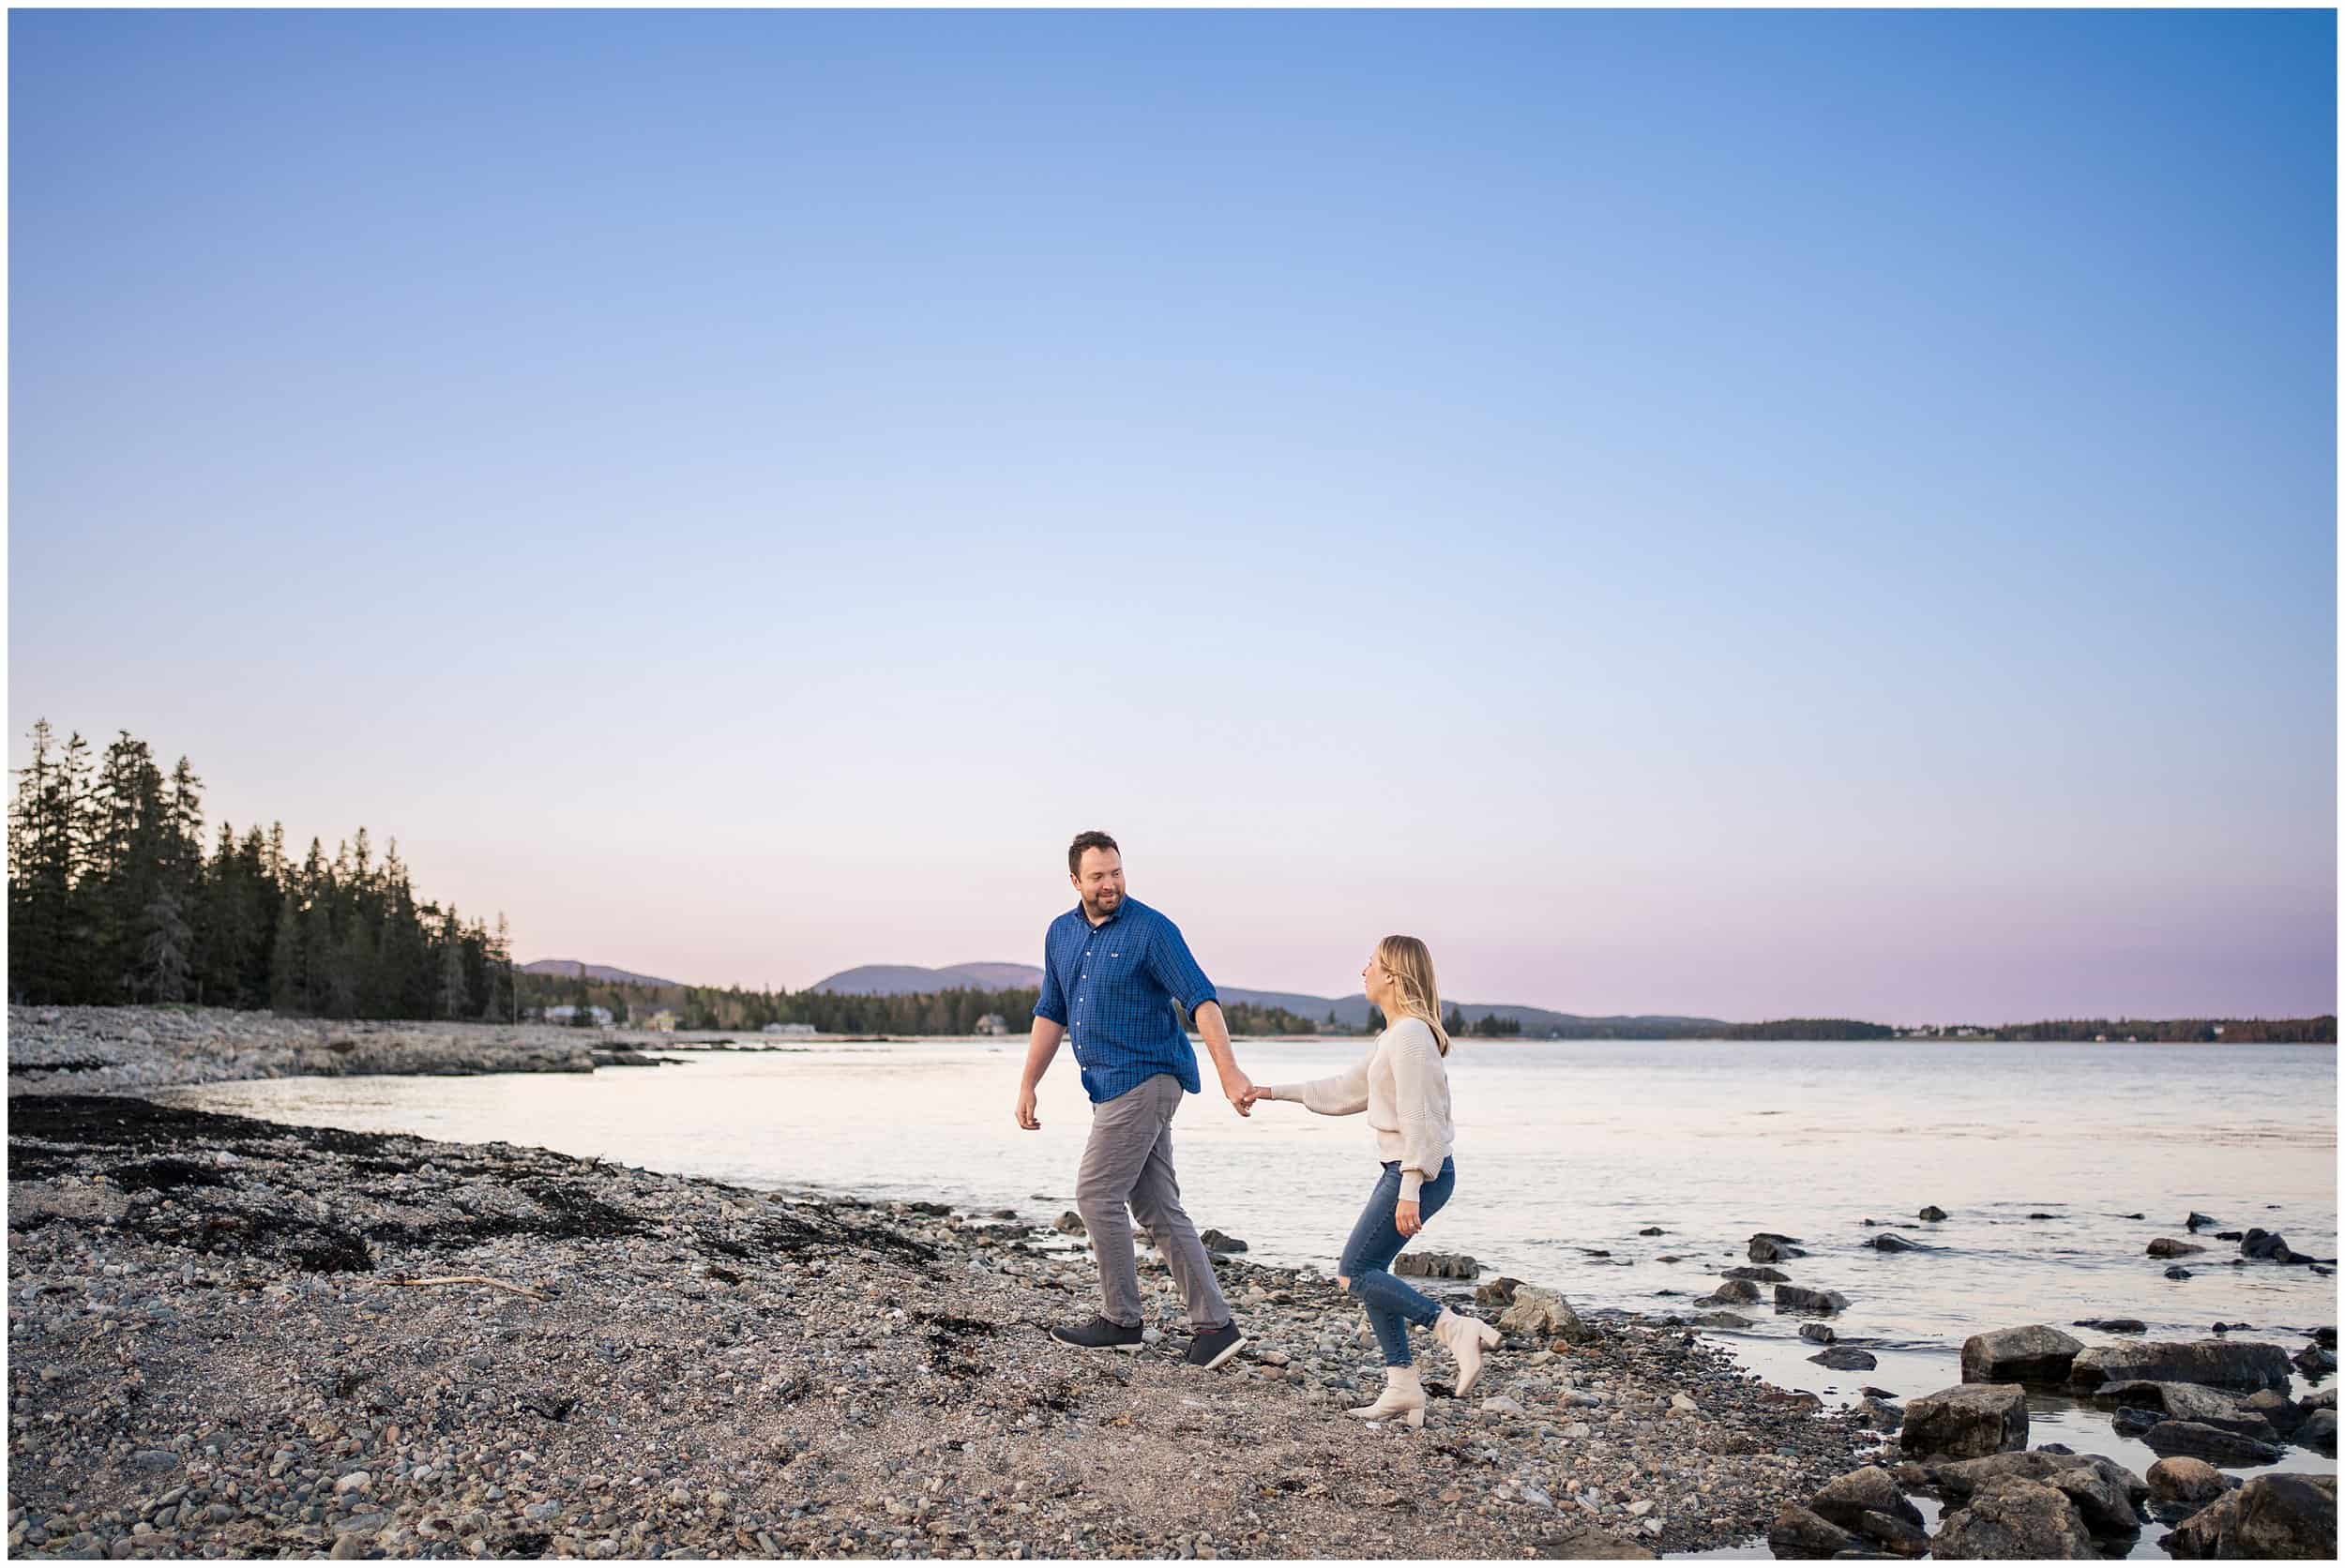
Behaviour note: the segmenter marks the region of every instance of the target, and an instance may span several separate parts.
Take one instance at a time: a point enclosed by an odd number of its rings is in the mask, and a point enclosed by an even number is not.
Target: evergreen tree
[[[307,1007],[308,987],[301,935],[308,926],[306,912],[290,892],[283,898],[274,932],[269,967],[269,1007],[279,1014],[298,1014]]]
[[[167,886],[159,891],[144,916],[145,934],[142,947],[138,987],[133,991],[156,1003],[177,1003],[186,999],[191,975],[190,950],[193,933],[181,915],[178,895]]]
[[[442,939],[437,1016],[450,1020],[471,1017],[470,996],[465,981],[462,947],[455,912],[451,908],[445,922]]]

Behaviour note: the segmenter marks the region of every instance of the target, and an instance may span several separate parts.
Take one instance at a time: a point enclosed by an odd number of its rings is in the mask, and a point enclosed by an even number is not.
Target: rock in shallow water
[[[2153,1500],[2161,1502],[2205,1503],[2216,1500],[2233,1483],[2203,1459],[2187,1456],[2160,1458],[2149,1470],[2147,1479]]]
[[[2185,1455],[2202,1458],[2218,1465],[2250,1466],[2277,1463],[2280,1454],[2277,1445],[2202,1423],[2171,1420],[2158,1423],[2144,1434],[2141,1440],[2154,1451],[2163,1455]]]
[[[2200,1341],[2154,1341],[2089,1347],[2078,1354],[2070,1367],[2070,1385],[2089,1392],[2107,1382],[2141,1380],[2196,1384],[2242,1392],[2266,1388],[2286,1391],[2292,1372],[2287,1355],[2279,1347],[2266,1343],[2211,1339]]]
[[[1944,1560],[1991,1560],[2020,1559],[2065,1560],[2097,1560],[2100,1555],[2078,1507],[2065,1492],[2042,1483],[2006,1477],[1979,1489],[1963,1507],[1945,1515],[1931,1546],[1933,1558]]]
[[[1860,1530],[1859,1515],[1875,1511],[1900,1518],[1916,1527],[1923,1523],[1923,1515],[1906,1498],[1888,1470],[1879,1466],[1867,1466],[1835,1478],[1823,1487],[1808,1505],[1813,1513],[1846,1530]]]
[[[1967,1384],[1914,1399],[1908,1407],[1900,1438],[1901,1446],[1907,1454],[1977,1456],[2025,1447],[2029,1429],[2025,1392],[2019,1384]]]
[[[1960,1360],[1962,1380],[1966,1382],[2058,1382],[2066,1380],[2074,1360],[2085,1348],[2081,1341],[2048,1326],[2037,1324],[1987,1332],[1970,1336],[1963,1344]]]
[[[1778,1313],[1792,1312],[1831,1314],[1844,1310],[1849,1304],[1849,1299],[1838,1291],[1823,1290],[1790,1284],[1780,1284],[1775,1287],[1775,1306]]]
[[[1794,1504],[1784,1505],[1767,1533],[1767,1545],[1776,1557],[1786,1559],[1827,1559],[1840,1552],[1859,1549],[1862,1545],[1855,1536],[1809,1509]]]
[[[2257,1558],[2293,1560],[2334,1560],[2337,1555],[2337,1477],[2283,1473],[2255,1477],[2192,1515],[2158,1543],[2174,1558],[2195,1560]]]

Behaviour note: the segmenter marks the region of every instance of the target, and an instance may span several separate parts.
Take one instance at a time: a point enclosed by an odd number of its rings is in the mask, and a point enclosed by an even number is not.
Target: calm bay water
[[[1980,1329],[2122,1315],[2145,1320],[2153,1337],[2202,1337],[2216,1321],[2252,1323],[2293,1352],[2299,1329],[2337,1322],[2337,1281],[2301,1267],[2226,1266],[2234,1247],[2213,1241],[2177,1282],[2143,1248],[2198,1209],[2231,1229],[2262,1226],[2322,1259],[2337,1255],[2336,1055],[2333,1048],[1881,1043],[1461,1043],[1453,1057],[1458,1194],[1416,1245],[1473,1254],[1492,1271],[1563,1289],[1580,1307],[1667,1308],[1706,1292],[1759,1229],[1798,1235],[1811,1256],[1784,1267],[1795,1281],[1848,1295],[1838,1333],[1881,1358],[1876,1371],[1839,1375],[1809,1364],[1794,1319],[1759,1306],[1752,1331],[1713,1335],[1773,1381],[1843,1401],[1868,1383],[1908,1397],[1958,1382],[1960,1340]],[[1039,1132],[1021,1132],[1011,1118],[1023,1044],[954,1039],[691,1055],[685,1064],[571,1076],[266,1080],[181,1092],[190,1104],[280,1120],[472,1141],[501,1139],[743,1184],[1014,1207],[1045,1222],[1067,1206],[1090,1113],[1066,1052],[1042,1086]],[[1188,1102],[1174,1128],[1185,1202],[1195,1221],[1248,1240],[1256,1260],[1329,1266],[1378,1170],[1366,1123],[1275,1103],[1242,1120],[1212,1091]],[[2156,1455],[2110,1432],[2107,1414],[2046,1395],[2035,1408],[2034,1441],[2062,1440],[2145,1470]],[[1366,1045],[1240,1041],[1239,1062],[1258,1082],[1282,1082],[1341,1071]],[[1889,1256],[1868,1247],[1868,1218],[1933,1250]],[[2279,1469],[2333,1470],[2334,1464],[2299,1449]],[[1929,1203],[1949,1212],[1939,1225],[1914,1218]]]

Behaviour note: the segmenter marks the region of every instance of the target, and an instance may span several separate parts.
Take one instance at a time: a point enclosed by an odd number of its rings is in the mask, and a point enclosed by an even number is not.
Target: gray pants
[[[1075,1201],[1093,1246],[1099,1272],[1103,1317],[1124,1327],[1143,1326],[1143,1305],[1135,1263],[1130,1218],[1136,1218],[1166,1259],[1184,1297],[1189,1327],[1195,1333],[1212,1332],[1233,1320],[1195,1228],[1182,1207],[1172,1162],[1171,1123],[1187,1093],[1177,1078],[1161,1073],[1110,1101],[1094,1105],[1094,1125],[1080,1167]]]

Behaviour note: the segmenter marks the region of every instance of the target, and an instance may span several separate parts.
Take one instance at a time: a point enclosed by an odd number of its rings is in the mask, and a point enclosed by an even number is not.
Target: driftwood
[[[470,1285],[485,1286],[508,1291],[537,1301],[547,1300],[546,1296],[537,1289],[481,1275],[464,1275],[387,1279],[384,1283],[402,1287],[431,1287]]]

